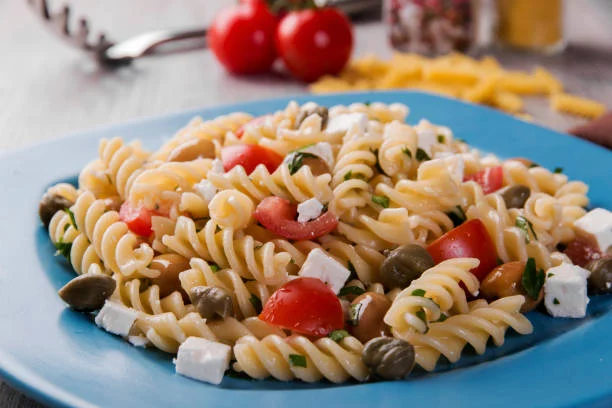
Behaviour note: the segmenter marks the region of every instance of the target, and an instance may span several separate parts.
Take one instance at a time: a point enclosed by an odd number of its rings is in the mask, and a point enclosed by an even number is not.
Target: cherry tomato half
[[[267,323],[302,334],[319,337],[325,336],[334,330],[343,329],[344,325],[343,309],[338,298],[331,289],[320,280],[315,278],[301,277],[288,282],[274,293],[266,303],[259,318]]]
[[[151,218],[154,213],[143,206],[134,207],[127,201],[121,205],[119,213],[120,220],[126,223],[130,231],[140,236],[147,237],[152,234],[152,225]]]
[[[495,166],[497,167],[486,168],[472,175],[464,177],[464,181],[475,181],[482,187],[484,194],[488,194],[498,190],[503,186],[503,166]]]
[[[264,165],[270,173],[274,172],[283,161],[283,157],[274,151],[258,145],[242,144],[224,147],[221,152],[221,157],[225,172],[229,171],[234,167],[239,165],[243,167],[249,175],[260,163]]]
[[[246,129],[246,127],[255,125],[262,124],[269,115],[263,115],[265,116],[260,116],[253,119],[241,126],[236,130],[235,135],[240,139],[243,135]]]
[[[208,42],[209,46],[217,58],[228,71],[237,74],[251,74],[264,72],[270,69],[277,56],[274,41],[276,30],[278,23],[276,18],[268,9],[263,1],[246,1],[223,10],[215,17],[208,33]]]
[[[259,203],[254,214],[254,218],[270,231],[286,239],[299,240],[311,240],[317,238],[333,231],[338,226],[338,218],[332,213],[328,211],[312,221],[301,223],[295,220],[297,213],[297,206],[280,197],[267,197]]]
[[[340,72],[349,60],[353,46],[353,36],[351,24],[346,16],[335,8],[320,8],[291,12],[282,19],[278,27],[276,38],[277,49],[286,66],[295,77],[304,81],[313,81],[326,74],[334,75]]]
[[[602,258],[603,255],[600,251],[597,243],[592,239],[588,239],[585,237],[578,237],[569,243],[564,251],[564,252],[571,260],[576,265],[583,267],[592,260],[596,260]]]
[[[468,221],[448,232],[430,244],[427,249],[436,264],[448,259],[469,257],[472,258],[478,258],[480,262],[479,266],[471,271],[481,282],[486,276],[497,264],[496,248],[484,224],[478,218]]]

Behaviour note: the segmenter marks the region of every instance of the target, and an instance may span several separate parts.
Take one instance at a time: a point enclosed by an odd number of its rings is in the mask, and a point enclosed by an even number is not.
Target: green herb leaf
[[[529,220],[522,216],[518,216],[515,222],[515,226],[519,228],[524,231],[525,235],[525,243],[529,243],[531,240],[529,232],[531,231],[535,240],[537,240],[538,239],[533,227],[533,225]]]
[[[547,276],[547,278],[549,278],[555,275],[553,274],[555,273],[548,273]]]
[[[347,181],[351,179],[352,177],[352,170],[349,170],[344,176],[344,181]]]
[[[408,147],[407,146],[402,149],[402,152],[406,155],[411,159],[412,159],[412,154]]]
[[[430,156],[422,149],[421,148],[417,148],[416,155],[416,159],[419,161],[426,161],[431,160]]]
[[[530,257],[527,262],[523,273],[521,281],[522,285],[529,297],[535,300],[537,300],[545,280],[545,272],[541,269],[537,270],[535,262],[535,259]]]
[[[381,166],[380,167],[379,157],[378,152],[379,154],[379,149],[376,149],[374,150],[370,148],[370,152],[372,152],[375,156],[376,160],[375,165],[376,170],[381,174],[385,175],[386,177],[386,173],[383,170]]]
[[[77,222],[76,224],[75,216],[71,209],[67,208],[65,208],[64,211],[69,215],[70,221],[73,227],[78,231]]]
[[[457,205],[453,210],[447,213],[446,213],[453,223],[453,226],[456,227],[460,225],[466,221],[467,217],[464,211],[461,206]]]
[[[440,318],[436,321],[439,322],[443,322],[448,319],[448,316],[446,314],[442,313],[441,312]]]
[[[362,303],[356,303],[351,305],[349,312],[349,317],[348,324],[353,326],[357,326],[359,324],[360,310],[362,306]]]
[[[390,204],[390,201],[388,197],[384,196],[382,196],[372,195],[372,202],[381,206],[384,208],[388,208]]]
[[[295,174],[303,165],[303,159],[306,158],[314,158],[318,157],[313,154],[304,152],[300,152],[298,151],[291,156],[291,160],[288,163],[288,167],[291,175]]]
[[[560,301],[556,298],[553,299],[553,304],[555,305],[559,305],[560,303]]]
[[[446,139],[444,135],[443,134],[439,134],[438,133],[437,138],[438,143],[445,143],[446,141]]]
[[[553,172],[556,174],[560,174],[563,173],[563,168],[561,167],[556,167]]]
[[[350,335],[349,334],[347,331],[343,330],[333,330],[329,335],[330,338],[337,343],[341,341],[346,337]]]
[[[252,294],[250,299],[249,299],[251,303],[255,309],[257,314],[261,313],[262,309],[262,303],[260,299],[260,298],[253,294]]]
[[[54,244],[57,250],[55,256],[60,255],[64,256],[69,263],[71,262],[71,258],[70,255],[72,246],[71,242],[64,243],[60,238],[60,241]]]
[[[357,286],[348,286],[344,287],[339,291],[338,296],[343,296],[351,294],[356,295],[360,295],[366,292],[365,291],[365,290]]]
[[[218,272],[220,269],[220,267],[216,264],[209,264],[210,269],[214,272]]]
[[[533,162],[529,165],[529,169],[530,168],[540,167],[540,165],[534,162]]]
[[[291,258],[290,261],[291,264],[295,264],[295,259]]]
[[[415,314],[418,318],[422,320],[427,326],[428,324],[425,311],[422,309],[418,311]],[[429,328],[427,328],[426,332],[427,332]]]
[[[455,138],[456,141],[460,143],[466,143],[468,142],[464,139],[460,138]]]
[[[348,261],[347,264],[347,268],[350,272],[349,280],[356,279],[358,279],[358,276],[355,268],[351,261]]]
[[[365,100],[364,105],[369,106],[371,105],[371,102],[370,101],[366,101]]]
[[[305,356],[297,354],[290,354],[289,357],[289,361],[291,365],[291,366],[302,367],[306,368],[307,366],[307,361]]]
[[[67,224],[65,224],[63,230],[64,233],[70,228],[71,224],[69,223]]]
[[[415,289],[411,294],[412,296],[416,296],[423,297],[425,296],[426,291],[422,289]]]

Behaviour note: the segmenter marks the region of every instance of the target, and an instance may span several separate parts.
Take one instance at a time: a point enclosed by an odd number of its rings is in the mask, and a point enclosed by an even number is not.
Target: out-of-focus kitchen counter
[[[210,53],[201,49],[138,60],[131,67],[113,71],[97,69],[87,58],[52,36],[31,13],[24,1],[0,1],[0,147],[0,151],[25,147],[71,132],[146,116],[153,116],[190,108],[305,93],[308,89],[303,85],[280,75],[240,78],[227,75]],[[499,50],[491,52],[508,68],[530,70],[536,63],[545,66],[560,78],[570,92],[599,100],[612,109],[612,24],[612,5],[609,0],[569,0],[567,29],[570,45],[564,54],[550,57]],[[92,20],[95,29],[105,27],[114,38],[120,39],[147,29],[207,24],[218,9],[232,1],[158,0],[105,1],[79,0],[76,14],[84,13]],[[356,25],[356,56],[374,52],[385,59],[393,52],[387,44],[384,26],[376,21]],[[535,122],[563,131],[582,120],[552,112],[544,98],[527,98],[527,111],[535,117]],[[0,407],[36,407],[41,406],[0,381]],[[11,330],[3,325],[1,330]]]

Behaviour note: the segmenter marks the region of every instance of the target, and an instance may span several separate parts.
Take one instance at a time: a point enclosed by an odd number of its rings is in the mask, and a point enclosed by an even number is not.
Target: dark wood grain
[[[28,9],[24,0],[0,0],[0,140],[0,151],[28,146],[75,131],[141,117],[158,115],[194,107],[203,107],[307,92],[305,85],[277,76],[235,78],[226,74],[206,50],[197,50],[185,53],[146,58],[125,69],[110,71],[96,68],[87,58],[50,35]],[[607,0],[573,0],[566,2],[569,8],[567,32],[571,43],[566,53],[554,57],[499,51],[492,52],[507,66],[517,69],[530,69],[536,64],[544,65],[560,77],[569,91],[599,100],[612,108],[612,10],[611,2]],[[126,2],[119,0],[78,0],[75,12],[86,14],[97,28],[104,27],[117,39],[149,29],[169,27],[206,25],[218,9],[232,1],[190,0],[133,0]],[[380,22],[358,25],[356,32],[356,56],[373,52],[384,57],[390,56],[392,51],[386,47],[385,28]],[[537,122],[559,130],[565,130],[582,120],[552,112],[544,100],[529,100],[526,106]],[[0,407],[17,408],[41,406],[0,381]]]

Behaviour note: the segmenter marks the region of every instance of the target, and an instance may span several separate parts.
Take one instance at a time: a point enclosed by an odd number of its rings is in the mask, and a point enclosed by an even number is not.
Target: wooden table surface
[[[153,116],[190,108],[304,93],[308,90],[301,84],[279,76],[270,75],[254,78],[237,78],[227,75],[207,51],[199,50],[145,58],[130,67],[116,71],[98,69],[85,57],[49,34],[22,1],[0,1],[0,84],[0,151],[25,147],[71,132],[146,116]],[[567,31],[570,45],[565,53],[551,57],[505,51],[492,51],[505,66],[517,69],[530,69],[536,64],[543,65],[560,77],[570,92],[596,99],[612,108],[612,23],[612,3],[608,0],[567,0],[568,14]],[[104,27],[118,40],[148,29],[207,24],[218,9],[230,0],[132,0],[126,3],[119,0],[79,0],[75,12],[89,16],[95,28]],[[360,23],[356,29],[356,56],[372,52],[385,58],[391,54],[386,42],[384,26],[378,22]],[[563,131],[581,120],[551,112],[546,101],[533,99],[527,102],[527,110],[536,117],[534,121]],[[36,403],[0,380],[0,407],[40,407]]]

